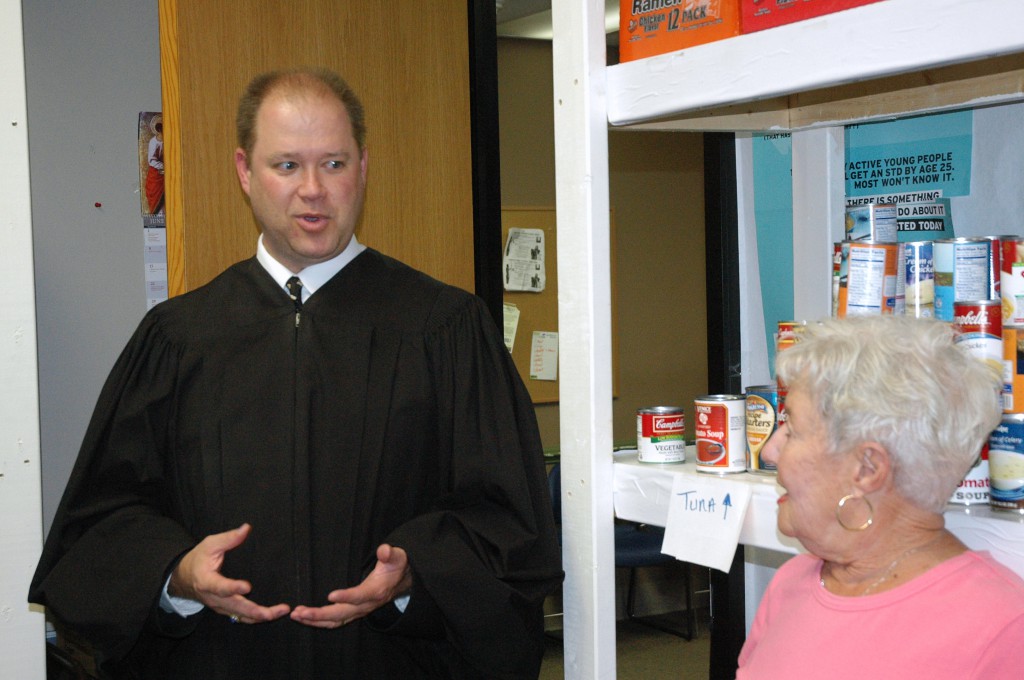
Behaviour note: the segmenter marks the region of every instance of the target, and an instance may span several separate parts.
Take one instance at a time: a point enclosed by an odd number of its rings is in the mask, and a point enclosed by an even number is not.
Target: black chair
[[[629,620],[691,641],[694,635],[691,578],[688,566],[684,571],[684,580],[686,611],[686,626],[685,631],[664,624],[651,616],[639,616],[635,614],[636,581],[637,569],[675,562],[675,558],[661,552],[664,535],[663,528],[616,519],[614,526],[614,551],[616,568],[629,568],[626,603],[626,613]],[[559,541],[561,545],[561,483],[560,464],[556,462],[549,472],[548,479],[556,525],[559,529]]]

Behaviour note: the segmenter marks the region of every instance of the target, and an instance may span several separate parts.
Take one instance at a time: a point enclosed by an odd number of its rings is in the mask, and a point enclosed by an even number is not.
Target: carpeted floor
[[[616,674],[618,680],[708,680],[710,637],[706,626],[700,626],[694,640],[690,641],[631,622],[620,622],[617,626],[617,645]],[[563,680],[564,675],[562,642],[549,637],[539,680]]]

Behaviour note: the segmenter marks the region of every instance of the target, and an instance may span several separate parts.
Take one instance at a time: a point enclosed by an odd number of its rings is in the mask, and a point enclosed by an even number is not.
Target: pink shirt
[[[739,659],[737,680],[864,679],[875,680],[925,678],[929,680],[1021,680],[1024,676],[1024,580],[984,552],[967,552],[941,564],[909,582],[891,590],[863,597],[839,597],[820,586],[821,559],[801,554],[784,563],[768,586]]]

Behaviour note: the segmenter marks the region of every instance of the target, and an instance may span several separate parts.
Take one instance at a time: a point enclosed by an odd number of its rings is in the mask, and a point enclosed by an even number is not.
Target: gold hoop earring
[[[866,497],[849,494],[839,500],[835,511],[835,515],[838,522],[843,528],[849,531],[862,531],[873,525],[873,506]],[[847,503],[851,499],[863,501],[866,505],[868,510],[868,517],[860,526],[850,526],[842,519],[842,512]]]

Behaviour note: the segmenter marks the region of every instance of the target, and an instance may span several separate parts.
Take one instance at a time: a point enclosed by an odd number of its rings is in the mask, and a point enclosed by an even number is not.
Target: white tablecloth
[[[692,446],[687,452],[687,462],[679,464],[654,464],[638,462],[636,451],[623,451],[614,453],[614,503],[616,515],[623,519],[665,527],[675,475],[695,475],[706,478],[710,474],[698,471],[694,461],[695,455]],[[988,505],[963,506],[949,505],[945,514],[947,527],[971,549],[989,551],[997,559],[1024,577],[1024,515],[991,509]],[[773,475],[738,473],[728,475],[729,481],[750,484],[752,494],[740,533],[739,544],[792,554],[804,550],[796,540],[779,534],[776,526],[777,500],[781,492]]]

